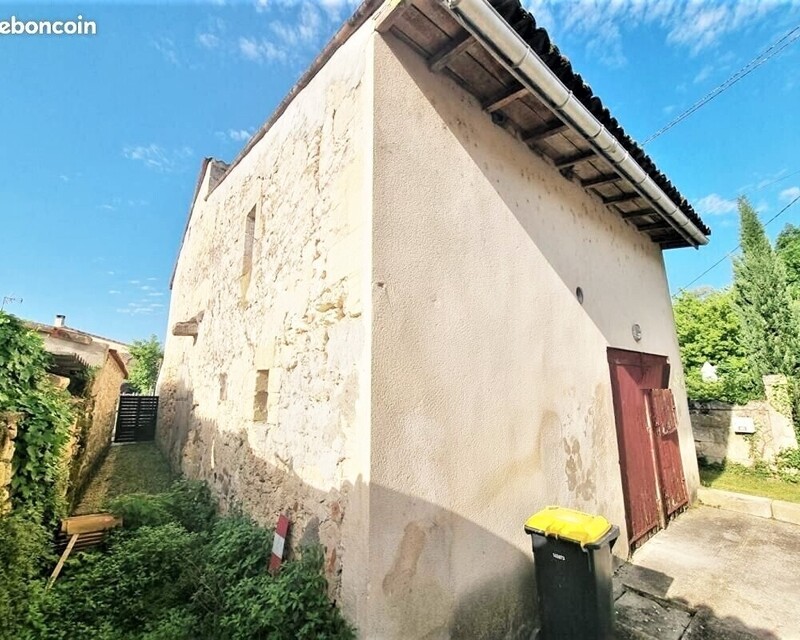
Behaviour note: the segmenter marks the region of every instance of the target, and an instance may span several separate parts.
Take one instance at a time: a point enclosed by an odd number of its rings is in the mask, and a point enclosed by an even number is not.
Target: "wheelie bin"
[[[611,550],[619,534],[619,528],[602,517],[551,505],[530,517],[525,524],[525,532],[531,535],[533,550],[541,626],[539,638],[543,640],[610,640],[614,638],[614,617]]]

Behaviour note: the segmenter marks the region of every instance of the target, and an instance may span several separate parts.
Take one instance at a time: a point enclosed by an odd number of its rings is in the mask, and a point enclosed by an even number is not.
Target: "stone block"
[[[705,505],[755,516],[766,518],[772,518],[772,502],[770,499],[757,496],[753,496],[703,487],[698,488],[698,500]]]
[[[255,356],[255,368],[258,370],[265,370],[272,369],[275,357],[275,343],[274,339],[270,339],[263,342],[257,346]]]
[[[268,391],[271,398],[274,393],[276,399],[281,387],[283,373],[283,369],[278,367],[270,369],[268,384]]]
[[[332,282],[336,282],[341,279],[360,270],[362,263],[362,252],[363,246],[361,242],[361,231],[356,231],[349,234],[332,247],[328,253],[326,265],[327,276]]]
[[[800,504],[776,500],[772,500],[772,514],[774,519],[800,525]]]

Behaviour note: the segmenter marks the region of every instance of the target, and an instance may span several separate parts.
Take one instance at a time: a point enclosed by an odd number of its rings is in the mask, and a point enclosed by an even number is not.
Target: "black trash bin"
[[[525,524],[525,530],[532,538],[541,626],[539,638],[543,640],[610,640],[614,638],[614,617],[611,550],[619,534],[619,528],[611,524],[604,518],[561,507],[548,507],[529,518]]]

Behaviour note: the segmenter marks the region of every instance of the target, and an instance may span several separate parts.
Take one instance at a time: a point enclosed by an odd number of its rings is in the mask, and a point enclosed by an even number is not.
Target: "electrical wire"
[[[741,248],[740,242],[737,246],[699,275],[687,284],[680,288],[672,297],[677,297],[719,265],[732,256]],[[763,226],[766,227],[791,207],[797,202],[800,201],[800,195],[798,195],[782,209],[765,223]]]
[[[710,92],[649,137],[642,142],[643,146],[659,137],[684,120],[742,79],[795,42],[800,39],[800,25],[798,25],[776,41],[747,64]]]

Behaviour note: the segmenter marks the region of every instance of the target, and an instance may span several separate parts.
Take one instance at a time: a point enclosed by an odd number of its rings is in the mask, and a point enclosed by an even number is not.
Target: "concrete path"
[[[683,514],[636,551],[631,562],[621,566],[616,575],[616,602],[619,622],[625,631],[620,637],[666,640],[732,639],[800,640],[800,526],[708,507],[696,507]]]

